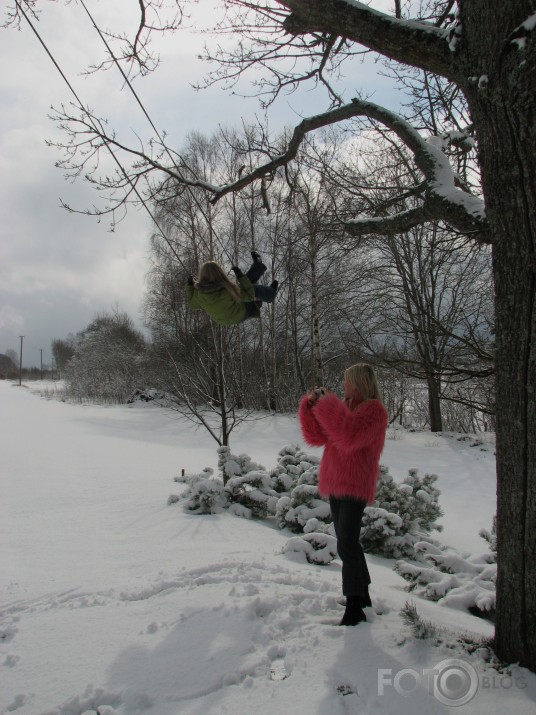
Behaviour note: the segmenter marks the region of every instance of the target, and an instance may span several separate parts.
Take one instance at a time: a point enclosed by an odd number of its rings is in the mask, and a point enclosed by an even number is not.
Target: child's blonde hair
[[[364,363],[357,363],[345,370],[344,375],[344,380],[352,387],[358,390],[364,400],[376,399],[381,401],[381,394],[375,374],[371,365]]]
[[[219,285],[226,290],[237,303],[241,302],[240,290],[236,284],[230,280],[222,268],[214,261],[208,261],[201,266],[195,282],[211,283]]]

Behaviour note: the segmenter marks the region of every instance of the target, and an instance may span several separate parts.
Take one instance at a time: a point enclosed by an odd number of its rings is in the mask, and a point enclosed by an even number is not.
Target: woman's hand
[[[329,392],[329,391],[325,386],[319,387],[321,388],[316,387],[308,392],[308,398],[309,406],[313,406],[317,401],[324,398]]]

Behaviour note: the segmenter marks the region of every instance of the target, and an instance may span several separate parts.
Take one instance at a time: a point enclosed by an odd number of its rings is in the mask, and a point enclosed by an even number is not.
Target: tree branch
[[[418,167],[424,175],[424,202],[422,207],[384,218],[369,218],[355,219],[344,224],[353,235],[364,235],[368,233],[392,233],[400,230],[404,231],[426,220],[443,220],[464,233],[472,234],[486,244],[489,240],[483,200],[456,187],[456,176],[447,158],[440,148],[441,142],[432,137],[427,140],[402,117],[376,104],[356,98],[346,105],[316,116],[305,119],[295,128],[286,151],[250,172],[241,176],[237,181],[216,189],[211,202],[215,203],[225,194],[242,189],[256,180],[272,173],[281,166],[285,166],[294,159],[305,136],[312,131],[341,121],[359,117],[367,117],[379,122],[393,131],[412,152]]]
[[[284,20],[284,28],[289,34],[296,35],[320,32],[334,33],[360,44],[393,60],[441,75],[453,81],[459,78],[455,61],[456,55],[449,47],[449,35],[447,31],[429,23],[403,20],[375,10],[356,0],[275,0],[286,8],[292,13]]]

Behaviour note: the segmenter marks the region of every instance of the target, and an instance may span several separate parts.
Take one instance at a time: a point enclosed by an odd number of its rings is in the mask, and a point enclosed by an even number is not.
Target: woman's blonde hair
[[[381,401],[381,394],[375,374],[371,365],[367,363],[357,363],[345,370],[344,375],[344,380],[352,387],[358,390],[364,400],[376,399]]]
[[[209,283],[219,285],[226,290],[237,303],[241,302],[240,290],[236,284],[230,280],[222,268],[214,261],[208,261],[201,265],[196,281],[196,283]]]

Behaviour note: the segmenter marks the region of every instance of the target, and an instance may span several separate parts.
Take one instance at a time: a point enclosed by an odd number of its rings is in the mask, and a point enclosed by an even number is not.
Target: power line
[[[163,238],[182,267],[188,270],[156,219],[152,212],[139,192],[136,186],[128,175],[125,169],[107,142],[105,142],[106,147],[117,165],[122,174],[139,200],[141,204],[145,209]],[[18,0],[15,0],[16,5],[32,30],[45,51],[75,98],[82,111],[84,106],[75,90],[39,33]],[[97,134],[101,135],[102,133],[97,126],[93,117],[86,111],[90,123]]]
[[[159,140],[177,173],[180,177],[182,173],[164,140],[149,114],[147,110],[115,55],[112,50],[107,40],[94,19],[83,0],[78,0],[85,11],[89,19],[99,36],[115,65],[121,74],[125,83],[130,90]],[[208,221],[205,211],[192,188],[185,184],[186,189],[190,194],[202,215]],[[233,262],[233,258],[229,253],[223,241],[216,230],[212,227],[213,232],[222,249],[226,254],[229,259]]]

